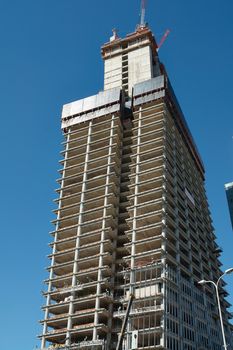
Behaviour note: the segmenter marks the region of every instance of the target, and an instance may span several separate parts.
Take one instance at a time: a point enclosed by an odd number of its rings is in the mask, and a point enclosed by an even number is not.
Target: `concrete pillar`
[[[87,173],[88,164],[91,138],[92,128],[92,119],[89,123],[88,133],[87,140],[85,157],[85,161],[83,175],[82,186],[80,203],[79,212],[76,243],[74,258],[73,272],[72,279],[72,287],[75,288],[77,284],[77,279],[76,274],[78,271],[78,261],[80,245],[81,226],[82,220],[82,216],[84,209],[84,200],[86,187]],[[66,345],[68,345],[69,346],[71,341],[70,336],[70,331],[72,328],[72,317],[74,310],[72,309],[74,309],[73,305],[76,293],[74,291],[71,295],[71,299],[69,305],[69,312],[67,324]]]
[[[98,275],[97,282],[96,297],[95,310],[94,321],[93,336],[93,340],[97,340],[97,328],[99,321],[98,315],[98,311],[97,311],[100,307],[100,298],[101,290],[102,272],[103,263],[104,245],[105,234],[106,224],[106,220],[105,218],[107,214],[108,195],[109,191],[110,175],[110,167],[112,155],[112,149],[114,133],[114,127],[115,115],[112,115],[111,122],[110,134],[109,143],[109,148],[107,164],[107,173],[105,187],[104,207],[103,212],[102,231],[101,233],[100,252],[98,268]]]
[[[46,303],[45,316],[45,320],[47,319],[49,315],[49,311],[48,306],[50,305],[51,297],[50,292],[51,294],[52,288],[52,283],[51,279],[53,278],[53,268],[55,260],[54,254],[56,253],[57,229],[58,231],[59,225],[60,212],[61,206],[61,202],[63,194],[64,181],[67,158],[69,146],[70,134],[70,127],[68,130],[68,134],[66,144],[64,160],[64,165],[62,177],[61,188],[59,199],[58,209],[57,220],[55,231],[54,242],[53,246],[52,253],[51,267],[49,277],[48,291],[49,293],[47,296]],[[46,346],[46,342],[45,335],[47,332],[47,322],[45,321],[43,326],[43,330],[41,344],[41,349],[45,348]]]

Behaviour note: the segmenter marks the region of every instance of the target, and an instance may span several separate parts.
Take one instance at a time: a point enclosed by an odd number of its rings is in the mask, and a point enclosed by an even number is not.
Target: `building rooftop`
[[[227,190],[233,187],[233,182],[232,182],[225,184],[225,189]]]

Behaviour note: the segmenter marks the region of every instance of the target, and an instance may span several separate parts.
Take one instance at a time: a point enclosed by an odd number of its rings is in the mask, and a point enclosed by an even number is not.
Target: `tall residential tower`
[[[222,340],[214,290],[210,284],[202,288],[197,282],[203,279],[216,281],[222,273],[219,258],[220,250],[216,243],[204,186],[204,169],[202,161],[170,83],[165,69],[159,60],[156,41],[150,29],[142,24],[135,32],[121,39],[115,34],[101,49],[104,62],[104,90],[93,96],[64,105],[62,115],[62,127],[64,137],[58,193],[55,226],[52,236],[49,272],[44,310],[42,341],[41,349],[52,348],[94,350],[116,350],[116,345],[130,295],[135,295],[130,312],[123,343],[123,349],[222,350]],[[228,320],[231,316],[227,309],[230,305],[224,297],[228,294],[221,283],[221,303],[227,340],[230,344],[231,327]]]

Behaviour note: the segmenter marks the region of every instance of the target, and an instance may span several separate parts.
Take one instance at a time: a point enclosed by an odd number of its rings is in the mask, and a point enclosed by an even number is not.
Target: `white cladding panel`
[[[138,347],[138,332],[139,334],[138,330],[134,330],[133,332],[132,330],[132,345],[131,349],[137,349]]]
[[[69,103],[63,106],[62,115],[62,128],[66,128],[73,125],[95,118],[99,117],[103,115],[120,111],[120,103],[121,91],[120,87],[115,89],[109,89],[106,91],[101,91],[96,95],[90,96],[86,98]]]
[[[152,57],[151,48],[148,46],[140,48],[136,50],[129,52],[128,57],[128,77],[129,93],[131,96],[132,87],[137,83],[151,79],[153,76],[153,72]]]
[[[105,90],[117,87],[121,87],[122,83],[122,59],[121,55],[119,55],[105,60],[104,71],[104,90]]]
[[[157,284],[146,287],[140,287],[135,289],[134,293],[135,299],[139,299],[153,296],[157,296],[156,295],[161,293]],[[128,291],[127,290],[126,296],[126,300],[128,300],[130,296],[130,292]]]

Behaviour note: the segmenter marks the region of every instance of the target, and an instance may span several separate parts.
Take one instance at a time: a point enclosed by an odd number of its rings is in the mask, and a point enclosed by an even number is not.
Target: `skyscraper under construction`
[[[93,96],[64,105],[62,115],[62,129],[64,133],[64,148],[62,155],[58,193],[55,226],[52,236],[49,272],[44,310],[43,329],[41,337],[41,349],[55,349],[112,350],[116,347],[130,297],[134,296],[127,321],[121,349],[222,350],[222,341],[215,292],[211,285],[200,286],[198,282],[203,279],[216,281],[222,273],[219,258],[221,251],[216,243],[204,186],[204,169],[202,161],[170,83],[165,68],[158,58],[158,47],[152,31],[142,22],[135,32],[122,39],[115,33],[101,49],[104,62],[104,90]],[[226,294],[223,280],[220,286],[224,325],[228,344],[232,344],[229,306],[225,298]]]

